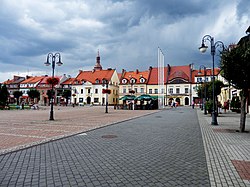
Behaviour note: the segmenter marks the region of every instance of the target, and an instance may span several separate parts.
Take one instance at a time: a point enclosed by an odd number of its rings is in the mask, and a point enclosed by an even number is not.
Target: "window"
[[[122,79],[122,84],[126,84],[127,83],[127,79]]]
[[[165,93],[164,92],[164,88],[161,89],[161,94]]]
[[[98,89],[95,89],[95,94],[98,94]]]
[[[158,94],[158,89],[154,89],[154,93],[157,94]]]
[[[152,94],[152,89],[149,89],[149,94]]]
[[[189,89],[187,88],[185,88],[185,93],[189,93]]]
[[[202,82],[202,78],[197,78],[197,82]]]
[[[126,87],[123,87],[123,93],[126,93]]]
[[[99,102],[99,98],[94,98],[94,103],[98,103]]]
[[[144,83],[145,82],[145,78],[140,78],[140,83]]]
[[[143,92],[144,94],[144,88],[140,88],[142,94]]]
[[[135,93],[139,92],[138,91],[137,88],[134,88]]]
[[[88,89],[88,94],[92,93],[91,92],[91,89]]]
[[[100,82],[97,78],[95,82],[96,83],[98,84]]]
[[[173,94],[173,88],[169,88],[169,93],[172,94]]]
[[[133,77],[130,81],[131,84],[134,84],[136,81]]]
[[[179,94],[180,92],[180,88],[176,88],[176,94]]]

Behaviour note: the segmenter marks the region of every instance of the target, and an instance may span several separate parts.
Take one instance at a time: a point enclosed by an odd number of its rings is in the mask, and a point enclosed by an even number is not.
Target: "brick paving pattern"
[[[208,169],[211,185],[212,187],[223,186],[227,187],[230,186],[238,187],[241,186],[250,186],[250,180],[242,177],[240,173],[241,172],[237,172],[239,164],[232,164],[236,161],[243,161],[240,163],[247,163],[250,159],[250,133],[242,133],[236,132],[239,128],[240,115],[233,113],[229,112],[222,114],[218,117],[218,121],[219,125],[215,126],[211,125],[211,116],[209,115],[205,116],[200,110],[196,110],[198,115],[201,128],[207,161]],[[250,130],[250,120],[248,115],[246,123],[246,130]],[[246,167],[247,172],[250,172],[248,167]]]
[[[232,162],[236,169],[242,179],[246,180],[250,180],[250,161],[244,161],[236,160],[232,160]]]
[[[44,107],[39,110],[29,110],[7,111],[0,111],[0,154],[2,154],[11,151],[16,150],[52,140],[57,139],[74,134],[79,133],[104,126],[121,121],[156,112],[158,111],[153,110],[138,110],[134,111],[130,110],[115,110],[111,107],[109,107],[109,113],[105,113],[105,107],[101,107],[97,106],[93,107],[57,107],[57,105],[54,109],[54,121],[49,121],[49,115],[50,107]]]
[[[151,186],[155,187],[160,186],[210,186],[206,157],[203,145],[201,133],[195,110],[187,108],[175,108],[177,109],[165,110],[160,112],[90,131],[76,135],[13,152],[4,154],[0,156],[0,186],[95,186],[99,187],[112,186]]]

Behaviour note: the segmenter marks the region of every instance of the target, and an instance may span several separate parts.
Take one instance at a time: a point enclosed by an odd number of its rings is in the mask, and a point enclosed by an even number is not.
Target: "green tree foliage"
[[[7,104],[8,99],[9,95],[9,93],[7,89],[6,85],[2,85],[2,87],[0,84],[0,105],[1,107],[5,107]]]
[[[55,91],[53,90],[47,90],[47,93],[45,94],[47,94],[49,99],[50,99],[55,95]]]
[[[212,100],[213,96],[212,98],[212,91],[213,89],[212,84],[213,86],[212,82],[206,82],[208,83],[204,83],[198,87],[198,96],[201,98],[205,98],[205,89],[206,91],[206,98],[209,98],[207,99]],[[225,86],[224,85],[222,81],[217,80],[216,79],[214,84],[215,86],[215,96],[218,96],[221,92],[221,88]]]
[[[240,127],[240,131],[243,132],[245,131],[245,127],[246,113],[245,109],[246,107],[246,102],[248,95],[248,90],[250,87],[250,34],[246,36],[241,38],[236,47],[232,48],[229,48],[223,52],[222,51],[221,62],[221,68],[223,71],[223,77],[235,87],[239,89],[241,89],[242,93],[241,94],[241,112]]]
[[[18,106],[19,104],[19,99],[22,95],[23,93],[20,91],[14,91],[14,93],[13,94],[16,99],[17,103]]]
[[[70,99],[71,95],[71,91],[69,90],[64,90],[62,94],[63,97],[66,98],[66,104],[68,104],[68,100]]]
[[[29,97],[33,100],[36,99],[34,98],[40,99],[40,92],[38,90],[34,89],[30,89],[27,93]]]

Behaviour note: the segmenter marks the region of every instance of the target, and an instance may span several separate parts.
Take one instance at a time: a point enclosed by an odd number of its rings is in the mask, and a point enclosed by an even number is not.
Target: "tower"
[[[99,49],[97,55],[96,59],[96,63],[94,67],[94,69],[95,71],[102,70],[102,67],[100,63],[100,58]]]

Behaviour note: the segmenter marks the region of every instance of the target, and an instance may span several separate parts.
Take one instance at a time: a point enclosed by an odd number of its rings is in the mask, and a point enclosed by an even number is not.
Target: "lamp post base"
[[[218,125],[217,118],[217,113],[213,111],[212,114],[212,120],[211,125]]]
[[[54,120],[54,118],[53,111],[50,111],[50,116],[49,120]]]

